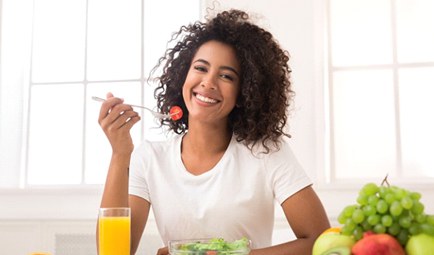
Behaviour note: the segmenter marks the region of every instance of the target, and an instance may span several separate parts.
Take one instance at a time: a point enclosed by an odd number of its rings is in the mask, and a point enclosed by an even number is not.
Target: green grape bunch
[[[410,236],[422,233],[434,236],[434,215],[425,214],[423,203],[420,201],[421,197],[421,193],[410,191],[400,187],[388,185],[387,176],[380,185],[373,183],[367,183],[361,189],[357,198],[357,204],[346,206],[342,211],[338,217],[338,222],[343,225],[341,230],[342,234],[353,236],[356,240],[360,240],[365,232],[371,231],[375,233],[386,233],[396,238],[404,247]]]

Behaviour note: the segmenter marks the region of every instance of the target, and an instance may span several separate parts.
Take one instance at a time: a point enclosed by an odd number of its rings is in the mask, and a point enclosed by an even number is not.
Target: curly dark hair
[[[290,75],[291,71],[288,65],[289,55],[287,51],[281,49],[277,41],[273,38],[272,34],[249,21],[249,15],[245,12],[238,10],[230,10],[221,12],[207,22],[199,22],[181,27],[179,31],[174,34],[171,41],[179,40],[173,48],[167,49],[166,54],[159,60],[159,64],[154,68],[153,72],[161,65],[163,74],[157,78],[158,86],[155,90],[155,95],[159,110],[164,113],[168,113],[171,107],[177,105],[181,107],[184,113],[182,118],[176,121],[170,120],[161,120],[161,126],[166,125],[177,134],[185,133],[188,129],[188,113],[182,95],[182,89],[193,58],[200,46],[209,41],[214,40],[230,45],[234,48],[241,67],[240,80],[240,91],[237,101],[237,105],[229,115],[229,125],[238,142],[244,142],[251,150],[257,143],[262,143],[267,154],[270,150],[270,141],[278,148],[281,135],[291,137],[284,131],[287,120],[287,111],[294,93],[291,88]]]

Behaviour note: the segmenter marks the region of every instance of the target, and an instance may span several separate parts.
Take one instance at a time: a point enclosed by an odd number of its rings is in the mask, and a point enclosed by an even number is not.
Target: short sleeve
[[[146,171],[148,171],[150,167],[147,167],[146,156],[150,153],[146,153],[147,143],[148,142],[144,142],[134,150],[131,156],[130,166],[129,173],[129,195],[135,195],[144,199],[150,202],[150,198],[147,180],[146,181],[145,175],[146,177]]]
[[[271,153],[265,163],[271,187],[273,190],[276,200],[281,204],[288,198],[302,189],[313,184],[312,182],[298,161],[288,143],[286,140],[283,139],[279,150]]]

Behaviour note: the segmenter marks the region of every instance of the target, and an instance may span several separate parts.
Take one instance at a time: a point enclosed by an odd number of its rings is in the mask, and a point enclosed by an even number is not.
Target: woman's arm
[[[252,250],[250,254],[251,255],[311,255],[313,245],[317,237],[326,229],[330,227],[330,224],[321,202],[311,186],[309,186],[301,190],[284,201],[281,205],[284,211],[286,217],[297,239],[289,242],[261,249]]]
[[[149,214],[150,207],[150,203],[146,200],[140,197],[133,195],[129,195],[129,203],[131,210],[131,254],[135,254],[139,245],[141,237],[143,233]]]
[[[109,141],[112,148],[112,154],[101,203],[101,207],[128,207],[128,173],[131,155],[134,147],[130,133],[132,126],[140,120],[138,113],[133,110],[131,106],[124,104],[122,99],[113,97],[113,96],[110,92],[107,96],[107,100],[102,104],[99,116],[98,121]]]
[[[138,113],[133,110],[131,106],[124,104],[122,99],[113,97],[112,93],[109,93],[106,100],[101,107],[98,121],[109,141],[112,148],[112,154],[100,206],[101,208],[112,207],[130,207],[128,191],[129,175],[129,166],[132,152],[134,147],[130,133],[131,127],[140,120]],[[97,227],[97,243],[99,236]],[[132,215],[135,214],[132,208]],[[138,244],[134,246],[137,248]]]

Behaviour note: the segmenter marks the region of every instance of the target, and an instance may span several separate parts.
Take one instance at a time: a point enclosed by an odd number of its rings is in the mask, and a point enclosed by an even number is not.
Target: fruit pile
[[[357,204],[346,206],[342,211],[338,217],[338,222],[343,226],[330,229],[318,237],[313,248],[313,255],[326,255],[330,254],[343,255],[347,254],[360,255],[379,254],[390,255],[423,255],[434,254],[434,215],[430,215],[425,213],[420,193],[411,191],[395,186],[390,186],[386,177],[380,186],[374,183],[367,183],[360,190],[357,199]]]

